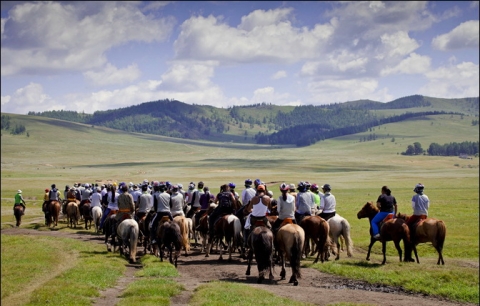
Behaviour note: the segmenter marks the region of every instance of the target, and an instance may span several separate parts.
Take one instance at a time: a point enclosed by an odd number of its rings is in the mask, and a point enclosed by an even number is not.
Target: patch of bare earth
[[[291,269],[287,267],[287,280],[279,280],[280,267],[275,265],[275,281],[266,281],[262,284],[256,284],[258,273],[254,260],[251,276],[245,276],[247,262],[239,257],[238,253],[234,254],[231,262],[218,260],[219,255],[214,252],[207,258],[194,247],[187,257],[183,255],[179,258],[178,265],[179,276],[175,280],[185,287],[185,291],[171,299],[171,305],[188,305],[195,289],[203,283],[217,280],[244,283],[256,288],[260,288],[280,296],[307,303],[312,303],[318,305],[326,305],[334,303],[346,303],[401,306],[406,305],[425,305],[437,306],[460,305],[466,306],[471,304],[453,302],[439,298],[407,291],[400,287],[377,285],[372,285],[366,282],[353,280],[320,272],[312,268],[302,268],[302,277],[297,288],[287,282],[291,274]],[[96,299],[94,305],[114,305],[119,301],[119,297],[128,284],[134,280],[134,274],[136,267],[127,265],[127,270],[123,277],[119,279],[115,287],[110,288],[102,292],[100,297]],[[103,236],[99,236],[87,234],[52,231],[40,231],[18,228],[3,229],[1,234],[18,234],[47,235],[72,238],[99,243],[103,243]],[[474,262],[465,262],[466,265],[474,265]],[[364,258],[364,254],[358,254],[359,258]]]

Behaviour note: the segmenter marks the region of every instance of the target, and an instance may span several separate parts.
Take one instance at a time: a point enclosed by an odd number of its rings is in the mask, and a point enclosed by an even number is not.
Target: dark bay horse
[[[248,260],[248,265],[246,273],[247,276],[250,275],[251,263],[254,253],[257,265],[259,276],[257,283],[261,283],[265,278],[265,273],[269,272],[269,279],[273,281],[273,242],[274,238],[271,230],[264,226],[257,226],[251,233],[248,240],[249,251],[247,256]]]
[[[58,201],[50,201],[52,202],[48,204],[47,210],[49,211],[49,215],[47,219],[47,226],[49,227],[53,224],[54,227],[58,225],[59,213],[60,215],[61,207],[61,203]]]
[[[16,227],[19,227],[21,223],[21,219],[24,213],[24,210],[22,206],[21,205],[18,205],[14,206],[14,215],[16,219]]]
[[[223,216],[216,222],[215,227],[215,236],[214,238],[221,242],[224,237],[227,244],[227,249],[229,253],[228,261],[232,261],[232,252],[235,248],[243,243],[242,230],[240,221],[235,215],[231,214]],[[212,244],[214,239],[211,239],[211,243],[208,244],[206,251],[206,257],[209,257],[209,253],[211,250]],[[220,255],[219,260],[223,260],[223,248],[220,248]]]
[[[80,212],[83,217],[85,224],[85,230],[86,230],[90,229],[92,224],[93,218],[90,213],[90,202],[88,201],[83,204],[83,206],[81,206],[81,210]]]
[[[446,235],[446,228],[445,224],[442,220],[438,220],[433,218],[428,218],[420,221],[417,225],[413,225],[411,233],[411,240],[412,244],[418,245],[420,243],[424,243],[431,242],[433,246],[439,254],[437,265],[441,264],[444,265],[444,262],[442,252],[445,239]],[[410,217],[406,215],[398,213],[396,217],[405,220],[406,220]],[[407,259],[411,261],[411,254],[405,254]],[[419,262],[418,257],[416,253],[414,253],[418,264]],[[416,252],[416,248],[411,248]]]
[[[329,248],[331,244],[329,234],[329,223],[325,220],[319,216],[305,216],[300,223],[300,227],[302,227],[305,233],[305,239],[304,248],[305,256],[307,256],[308,250],[307,246],[309,239],[313,240],[316,248],[313,252],[318,251],[317,256],[313,263],[317,263],[319,258],[323,264],[324,260],[328,260],[328,256]]]
[[[179,225],[175,222],[171,221],[164,221],[159,227],[157,232],[161,235],[158,243],[157,241],[157,245],[159,249],[159,256],[162,262],[163,261],[164,255],[164,249],[167,248],[169,255],[169,259],[170,263],[177,267],[177,261],[181,251],[182,247],[182,243],[183,239]]]
[[[393,241],[398,252],[400,261],[402,261],[402,250],[400,246],[400,241],[403,240],[405,250],[405,254],[409,253],[410,247],[410,232],[405,220],[398,218],[390,219],[386,221],[381,225],[380,230],[383,258],[382,264],[386,264],[386,241]],[[366,259],[367,261],[370,260],[370,255],[371,249],[376,240],[372,234],[371,221],[380,210],[371,202],[367,202],[357,214],[358,219],[364,218],[368,218],[370,227],[370,232],[371,238]],[[416,250],[414,245],[413,247],[416,254]]]
[[[305,238],[305,233],[303,229],[298,225],[294,224],[290,222],[290,223],[280,227],[275,237],[276,243],[279,249],[278,251],[282,264],[282,270],[280,274],[282,280],[285,279],[286,274],[285,267],[285,262],[289,259],[292,271],[292,275],[288,283],[293,283],[296,287],[298,284],[298,278],[301,278],[300,265]]]

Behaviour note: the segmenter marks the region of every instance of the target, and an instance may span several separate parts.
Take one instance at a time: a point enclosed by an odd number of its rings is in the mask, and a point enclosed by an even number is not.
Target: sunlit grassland
[[[106,248],[101,245],[96,245],[71,239],[55,238],[40,236],[2,235],[1,281],[2,297],[2,304],[9,305],[44,305],[48,303],[58,305],[91,305],[92,298],[99,296],[99,291],[112,286],[125,270],[124,261],[118,254],[107,253]]]
[[[21,121],[30,133],[30,137],[3,134],[1,138],[1,168],[2,228],[11,226],[13,197],[17,189],[22,189],[28,207],[24,220],[34,221],[43,216],[40,210],[44,189],[55,183],[62,191],[66,184],[72,185],[76,181],[92,183],[98,181],[139,182],[146,178],[150,180],[167,180],[187,186],[190,181],[203,181],[216,193],[221,184],[234,181],[240,194],[245,178],[261,178],[277,197],[280,182],[295,183],[306,180],[320,185],[329,183],[337,200],[337,212],[348,220],[352,226],[351,235],[357,252],[353,259],[345,259],[344,253],[340,262],[314,266],[330,273],[355,276],[362,266],[369,241],[369,225],[367,219],[357,220],[356,213],[368,201],[376,201],[382,185],[388,185],[397,199],[399,211],[410,215],[412,190],[416,183],[423,183],[431,202],[429,216],[446,221],[447,235],[444,250],[446,266],[436,267],[437,252],[429,245],[420,245],[418,251],[422,269],[435,271],[430,278],[446,278],[454,285],[467,288],[465,281],[478,283],[478,265],[469,265],[479,260],[479,158],[461,159],[457,157],[405,156],[398,154],[415,142],[420,142],[425,150],[433,141],[442,144],[451,142],[478,141],[479,135],[478,126],[471,126],[472,117],[443,115],[426,117],[427,119],[387,124],[368,132],[325,140],[311,146],[302,148],[261,146],[193,141],[150,135],[133,134],[102,128],[63,122],[61,128],[53,119],[12,115],[12,122]],[[373,246],[371,263],[365,263],[367,272],[357,277],[375,282],[391,278],[389,268],[400,274],[415,269],[416,264],[400,264],[392,242],[387,243],[387,264],[384,268],[376,265],[381,262],[381,245],[377,243]],[[445,289],[438,288],[425,281],[423,286],[411,285],[430,293],[460,300],[469,300],[473,296],[469,288],[460,296],[445,293]],[[374,141],[359,142],[360,138],[374,132],[378,138]],[[42,221],[21,226],[45,230]],[[464,280],[458,279],[455,269],[467,275]],[[60,230],[74,232],[61,223]]]

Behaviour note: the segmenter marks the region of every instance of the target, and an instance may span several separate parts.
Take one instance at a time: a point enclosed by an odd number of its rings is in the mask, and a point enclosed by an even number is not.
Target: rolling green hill
[[[468,116],[479,116],[479,98],[443,99],[415,95],[401,98],[387,103],[364,100],[317,106],[279,106],[265,103],[247,106],[236,106],[225,109],[210,106],[192,105],[173,100],[165,100],[150,102],[123,108],[104,111],[98,111],[93,114],[78,113],[73,111],[50,111],[38,113],[30,112],[29,115],[54,118],[88,124],[94,126],[102,126],[132,132],[152,134],[188,139],[200,139],[221,142],[249,143],[305,146],[324,139],[363,132],[382,124],[407,120],[412,118],[440,114],[462,114]]]

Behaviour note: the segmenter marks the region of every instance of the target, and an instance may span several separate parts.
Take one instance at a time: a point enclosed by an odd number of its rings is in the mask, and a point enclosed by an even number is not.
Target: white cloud
[[[273,74],[271,78],[275,80],[287,77],[287,72],[284,70],[280,70],[278,71],[274,74]]]
[[[222,22],[222,18],[211,16],[205,17],[199,16],[188,19],[180,26],[181,32],[174,44],[177,59],[204,60],[215,60],[221,63],[244,63],[261,62],[292,63],[307,58],[314,58],[321,49],[323,44],[333,33],[333,28],[330,24],[323,25],[317,24],[310,30],[306,28],[296,28],[286,18],[292,9],[277,9],[267,11],[257,10],[242,18],[242,23],[236,28]]]
[[[34,111],[57,110],[64,109],[64,106],[58,103],[43,91],[43,87],[37,83],[31,83],[26,86],[18,89],[11,95],[6,96],[2,96],[2,112],[9,112],[14,113],[25,114],[29,111]]]
[[[430,96],[448,98],[478,97],[480,95],[479,90],[479,65],[471,62],[463,62],[459,64],[440,67],[425,74],[429,81],[428,83],[419,90],[419,94]]]
[[[336,102],[342,102],[363,99],[370,99],[378,101],[389,101],[393,99],[386,88],[378,90],[378,81],[370,78],[366,78],[362,79],[338,80],[324,80],[316,82],[310,82],[307,87],[307,89],[311,96],[308,102],[315,104],[326,104]]]
[[[199,90],[206,89],[212,86],[211,78],[214,76],[214,67],[219,64],[216,62],[178,61],[173,63],[168,71],[161,76],[162,83],[159,87],[163,90],[182,92],[189,92]]]
[[[471,20],[462,23],[458,26],[448,33],[437,36],[432,40],[432,46],[437,49],[444,51],[460,49],[469,48],[479,48],[479,20]]]
[[[141,73],[140,69],[134,64],[130,65],[123,69],[119,69],[108,62],[102,71],[88,71],[83,74],[86,79],[95,86],[104,86],[121,84],[130,83],[136,80],[140,77]]]
[[[381,72],[381,76],[385,76],[393,74],[422,74],[428,72],[430,69],[431,60],[430,57],[426,56],[419,55],[415,53],[411,53],[408,58],[401,61],[397,66],[393,67],[388,67],[384,68]]]
[[[381,36],[381,42],[386,48],[385,56],[386,55],[390,57],[397,56],[403,56],[408,54],[412,52],[420,46],[416,41],[416,40],[409,37],[408,33],[403,31],[399,31],[392,34],[385,34]]]
[[[137,8],[138,4],[129,2],[26,2],[17,5],[9,11],[9,15],[3,26],[1,56],[2,76],[9,75],[55,73],[66,71],[83,71],[99,68],[107,62],[105,52],[115,46],[121,45],[131,41],[151,42],[166,40],[171,33],[173,25],[173,18],[156,18],[152,15],[145,15]]]
[[[254,90],[253,94],[251,98],[241,97],[242,98],[233,97],[228,100],[228,105],[248,105],[262,103],[271,103],[277,105],[300,105],[302,104],[301,100],[293,96],[288,93],[282,93],[275,91],[274,87],[269,86]]]

